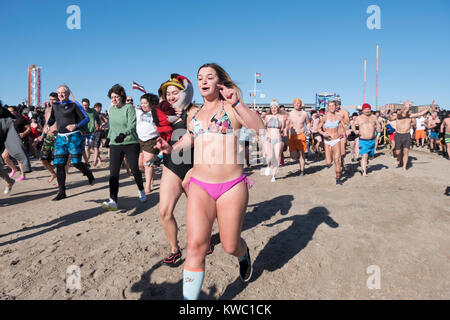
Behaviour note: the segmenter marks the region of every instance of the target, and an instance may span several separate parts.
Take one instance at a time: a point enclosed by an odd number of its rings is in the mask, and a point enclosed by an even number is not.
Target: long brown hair
[[[237,91],[238,99],[242,101],[242,92],[240,88],[235,84],[229,75],[222,67],[215,63],[206,63],[199,68],[197,74],[198,76],[199,71],[203,68],[209,67],[214,69],[219,79],[219,84],[221,84],[228,88],[233,88]],[[219,93],[220,94],[220,98],[221,100],[225,100],[221,94]]]

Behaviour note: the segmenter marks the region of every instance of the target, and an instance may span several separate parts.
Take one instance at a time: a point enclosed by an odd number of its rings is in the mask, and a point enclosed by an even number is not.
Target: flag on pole
[[[136,89],[142,91],[140,92],[146,93],[146,91],[144,87],[133,81],[132,85],[132,89]]]
[[[256,78],[257,77],[261,77],[261,73],[255,73]]]

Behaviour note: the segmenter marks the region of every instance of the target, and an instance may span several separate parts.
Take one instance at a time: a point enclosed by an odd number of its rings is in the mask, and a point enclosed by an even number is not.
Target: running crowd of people
[[[349,146],[352,163],[360,160],[361,174],[367,178],[368,159],[375,157],[375,151],[381,147],[388,146],[397,166],[407,170],[409,151],[412,147],[423,148],[428,147],[430,152],[439,154],[449,159],[448,151],[450,139],[448,124],[450,113],[446,111],[438,111],[432,106],[418,113],[410,113],[411,104],[408,100],[401,109],[397,111],[388,110],[385,114],[378,111],[373,112],[370,104],[364,104],[360,110],[351,114],[341,107],[341,100],[333,100],[328,103],[327,109],[313,110],[307,112],[300,99],[296,98],[293,102],[293,111],[288,111],[274,99],[270,105],[270,109],[258,111],[266,127],[264,138],[253,137],[254,146],[266,161],[267,167],[260,172],[265,176],[272,175],[271,182],[276,181],[276,174],[280,166],[284,165],[285,153],[289,148],[289,156],[294,160],[298,160],[300,168],[298,175],[305,175],[305,167],[306,159],[313,161],[325,159],[327,164],[330,168],[334,163],[337,184],[342,184],[341,176],[348,170],[344,162]]]
[[[107,94],[111,102],[109,109],[102,113],[102,103],[97,103],[91,108],[89,99],[83,98],[80,103],[69,99],[71,92],[68,86],[63,84],[50,94],[44,108],[21,106],[0,106],[0,150],[4,164],[11,169],[9,173],[0,166],[0,177],[6,182],[5,195],[10,194],[15,182],[26,180],[26,174],[32,171],[29,158],[39,159],[50,174],[48,184],[57,181],[58,192],[52,201],[60,201],[66,198],[66,177],[70,164],[85,175],[90,186],[96,182],[90,167],[100,167],[108,159],[102,159],[100,148],[108,149],[109,169],[109,197],[101,205],[106,210],[115,211],[119,209],[119,177],[121,168],[125,168],[135,181],[140,202],[145,202],[152,191],[155,169],[161,165],[159,209],[161,223],[171,250],[162,262],[170,266],[177,266],[182,254],[178,241],[178,226],[174,214],[175,205],[183,194],[187,197],[186,217],[187,245],[183,276],[183,295],[185,299],[197,299],[204,281],[206,255],[214,253],[211,238],[213,224],[217,220],[221,243],[226,253],[236,257],[241,279],[247,283],[253,274],[249,249],[241,233],[248,202],[248,190],[252,183],[247,177],[244,167],[264,163],[261,174],[268,176],[275,182],[279,168],[285,164],[285,153],[289,148],[289,157],[299,163],[298,175],[304,176],[308,160],[325,160],[328,167],[335,166],[336,185],[341,185],[343,177],[348,169],[344,161],[349,146],[352,162],[360,160],[361,174],[368,177],[368,160],[374,157],[378,145],[389,145],[397,165],[407,169],[408,153],[412,145],[422,148],[429,146],[431,152],[438,152],[447,157],[450,144],[450,114],[438,113],[431,108],[419,113],[411,113],[409,100],[400,110],[382,114],[372,111],[370,104],[364,104],[360,112],[351,114],[341,107],[341,100],[330,101],[326,110],[306,111],[300,98],[293,100],[293,111],[288,111],[274,99],[269,110],[259,110],[244,103],[241,91],[224,69],[212,62],[199,67],[197,74],[197,87],[203,99],[202,106],[193,104],[193,85],[188,78],[175,73],[162,83],[157,94],[146,93],[141,96],[138,108],[120,84],[113,85]],[[14,180],[16,173],[21,175]]]

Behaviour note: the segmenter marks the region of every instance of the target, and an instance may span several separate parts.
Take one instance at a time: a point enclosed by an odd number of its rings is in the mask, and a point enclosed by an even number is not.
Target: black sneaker
[[[58,201],[64,199],[68,198],[67,197],[65,192],[59,192],[56,197],[51,200],[54,201]]]
[[[240,277],[242,281],[247,282],[250,280],[252,273],[252,265],[251,261],[248,246],[247,248],[247,258],[239,263],[240,271]]]
[[[92,186],[94,183],[95,179],[93,175],[92,171],[90,171],[87,173],[88,181],[89,179],[89,184]]]
[[[170,266],[174,266],[177,260],[181,259],[181,257],[182,255],[180,250],[179,249],[177,253],[170,253],[168,257],[167,257],[161,262],[163,263]]]

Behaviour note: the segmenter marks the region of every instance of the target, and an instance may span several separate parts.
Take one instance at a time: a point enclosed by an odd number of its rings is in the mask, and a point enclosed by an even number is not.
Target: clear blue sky
[[[253,87],[253,72],[262,73],[262,83],[257,86],[267,96],[257,102],[270,102],[273,97],[284,104],[299,96],[305,103],[314,103],[315,92],[332,91],[340,94],[344,105],[363,104],[363,60],[368,59],[367,100],[375,105],[375,63],[376,45],[380,45],[379,105],[411,99],[415,104],[429,104],[434,98],[442,107],[450,107],[450,0],[413,1],[399,0],[291,1],[239,0],[142,1],[64,0],[18,1],[0,1],[0,99],[10,105],[20,103],[27,94],[27,66],[33,64],[42,66],[42,95],[44,99],[62,83],[67,83],[79,101],[85,96],[93,102],[102,102],[105,110],[110,106],[106,93],[114,83],[121,83],[136,102],[142,93],[130,89],[133,80],[143,85],[150,92],[156,93],[159,86],[173,71],[185,75],[195,82],[198,67],[207,62],[216,62],[225,68],[242,89],[247,102],[252,101],[248,93]],[[66,8],[74,3],[81,8],[81,30],[68,30]],[[368,5],[377,4],[381,10],[381,30],[369,30],[366,25]],[[195,85],[194,99],[200,103],[201,98]]]

